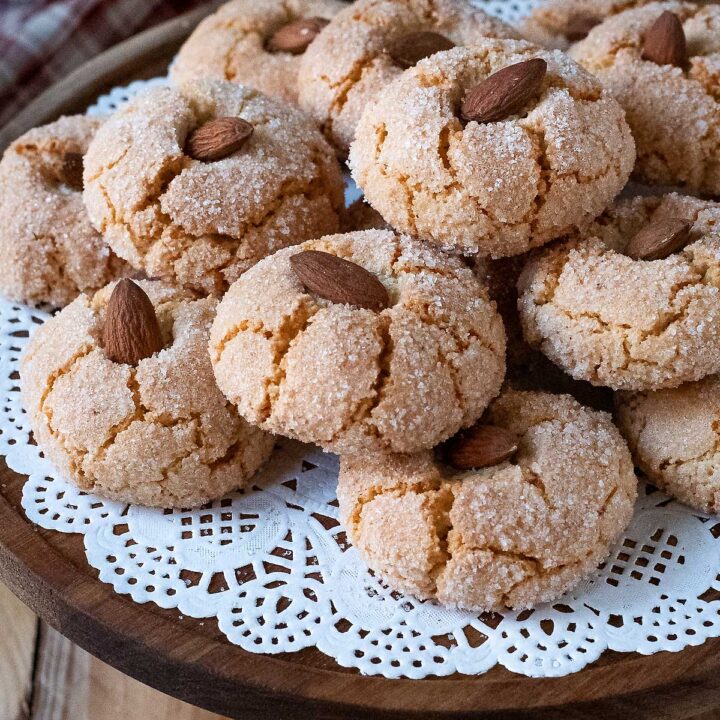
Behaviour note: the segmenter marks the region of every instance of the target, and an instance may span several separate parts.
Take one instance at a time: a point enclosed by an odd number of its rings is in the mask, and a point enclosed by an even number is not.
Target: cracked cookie
[[[359,455],[342,457],[337,492],[341,519],[351,540],[368,565],[394,589],[437,600],[444,604],[475,610],[498,610],[504,607],[523,608],[559,597],[597,567],[631,519],[637,484],[629,452],[608,414],[586,409],[569,396],[535,392],[505,391],[491,406],[484,420],[516,438],[517,450],[510,459],[479,469],[459,470],[441,461],[441,456],[430,451],[408,455]]]
[[[139,316],[138,308],[121,306],[115,316],[115,343],[108,334],[114,285],[107,286],[92,297],[81,295],[36,331],[21,362],[22,399],[30,417],[35,438],[50,462],[79,488],[118,501],[163,507],[192,507],[241,487],[271,454],[273,438],[243,421],[217,388],[207,352],[208,333],[217,304],[213,298],[196,300],[189,292],[154,281],[139,281],[134,288],[146,305],[139,307],[155,324],[160,350],[131,364],[109,359],[111,344],[122,347],[138,337],[131,326],[124,337],[116,321]]]
[[[528,262],[519,279],[519,306],[525,339],[573,377],[616,389],[645,390],[676,386],[720,371],[720,204],[671,193],[662,197],[639,197],[621,201],[594,222],[586,234],[538,253]],[[626,254],[638,238],[655,239],[668,223],[686,224],[684,247],[656,260],[635,259]]]
[[[500,317],[473,273],[459,261],[391,231],[373,230],[326,237],[283,250],[257,264],[233,285],[221,302],[211,331],[210,352],[218,384],[248,422],[275,433],[318,444],[328,451],[346,453],[368,449],[407,452],[428,448],[475,422],[499,391],[505,372],[505,337]],[[317,258],[317,252],[330,254],[335,271],[315,274],[327,287],[307,288],[311,277],[297,275],[298,256]],[[343,289],[333,284],[341,272],[350,272],[356,281],[346,284],[345,302],[327,300],[331,289],[339,301]],[[348,293],[364,288],[362,297],[353,300]]]
[[[639,180],[656,184],[674,185],[713,195],[720,194],[720,76],[717,57],[720,52],[720,5],[701,6],[689,3],[664,2],[626,11],[608,19],[572,48],[571,55],[598,78],[624,108],[637,146],[637,158],[634,174]],[[664,12],[675,14],[676,30],[666,33],[670,19],[659,20]],[[651,30],[660,21],[660,29]]]
[[[170,70],[170,80],[176,84],[202,78],[210,78],[231,81],[252,87],[272,97],[291,103],[297,103],[297,77],[302,54],[327,22],[347,4],[338,0],[233,0],[223,5],[200,23],[180,49]]]
[[[627,441],[636,464],[654,484],[693,508],[715,515],[720,511],[720,376],[710,376],[700,381],[675,388],[649,392],[621,393],[616,394],[616,416],[620,430]]]
[[[82,203],[82,158],[90,141],[100,124],[99,120],[82,116],[70,116],[28,131],[9,146],[0,162],[0,253],[3,259],[3,271],[0,275],[0,292],[13,300],[34,304],[45,303],[58,307],[66,305],[83,291],[95,291],[111,281],[131,272],[131,268],[116,256],[92,226]]]
[[[572,44],[585,38],[590,31],[608,17],[629,9],[647,4],[650,0],[546,0],[532,10],[520,27],[524,38],[541,46],[565,50]]]
[[[205,293],[221,294],[237,277],[260,259],[282,247],[339,230],[338,214],[343,206],[343,180],[335,155],[320,133],[302,113],[241,85],[219,81],[195,81],[178,88],[153,88],[114,114],[99,130],[85,157],[85,203],[92,221],[116,253],[147,274]],[[242,147],[215,160],[217,149],[224,151],[236,146],[239,140]]]
[[[462,253],[496,257],[517,255],[585,225],[604,210],[626,183],[634,162],[634,145],[621,108],[591,75],[559,51],[545,51],[521,40],[482,40],[471,48],[456,48],[424,59],[389,85],[363,114],[349,155],[353,176],[368,201],[395,229]],[[506,78],[524,67],[536,75]],[[527,95],[518,97],[516,79]]]
[[[339,13],[307,51],[302,60],[299,77],[299,100],[301,107],[310,114],[342,157],[346,155],[363,110],[379,91],[402,73],[409,63],[434,50],[460,45],[472,45],[484,37],[518,37],[513,29],[463,0],[359,0]],[[409,43],[412,57],[400,57],[395,48],[411,34]],[[436,44],[427,45],[428,33],[436,33],[445,39],[445,45],[436,37]]]

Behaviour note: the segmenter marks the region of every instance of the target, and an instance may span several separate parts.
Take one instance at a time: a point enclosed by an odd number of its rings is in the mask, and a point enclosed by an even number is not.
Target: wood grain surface
[[[182,702],[149,687],[123,674],[84,651],[41,621],[4,587],[0,586],[0,720],[224,720],[220,716]]]
[[[213,622],[201,622],[149,604],[138,605],[98,581],[96,572],[86,562],[81,537],[38,529],[28,523],[19,505],[24,478],[10,471],[0,460],[0,579],[44,620],[78,645],[121,671],[178,698],[230,717],[256,720],[308,718],[351,720],[355,718],[463,718],[555,720],[631,717],[635,720],[693,718],[703,713],[712,715],[720,705],[720,639],[675,654],[663,653],[652,656],[608,652],[580,673],[557,679],[528,679],[497,667],[484,675],[392,681],[377,677],[363,677],[313,649],[287,655],[267,656],[250,654],[228,643]],[[41,98],[0,135],[0,149],[24,129],[53,119],[62,112],[79,112],[104,85],[129,81],[137,70],[166,60],[199,18],[195,16],[170,22],[100,56]]]
[[[13,720],[27,716],[32,687],[32,679],[37,629],[37,622],[34,614],[10,593],[4,586],[0,585],[0,720]]]

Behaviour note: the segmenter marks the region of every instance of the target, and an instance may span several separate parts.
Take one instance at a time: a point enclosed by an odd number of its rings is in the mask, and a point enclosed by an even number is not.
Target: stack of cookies
[[[22,391],[37,441],[49,459],[78,487],[116,500],[156,506],[192,507],[244,486],[271,454],[275,435],[312,443],[341,456],[338,496],[341,518],[361,556],[392,588],[473,610],[526,607],[557,598],[600,564],[631,520],[636,492],[635,466],[675,497],[705,512],[720,510],[720,206],[707,197],[720,194],[720,8],[676,2],[547,3],[524,27],[544,48],[462,0],[232,0],[198,26],[173,63],[170,86],[149,90],[102,122],[76,116],[30,132],[11,145],[0,164],[1,246],[8,263],[0,287],[12,299],[63,308],[33,336],[22,362]],[[341,162],[345,159],[367,202],[344,207]],[[657,190],[617,199],[631,179],[683,189],[685,194]]]

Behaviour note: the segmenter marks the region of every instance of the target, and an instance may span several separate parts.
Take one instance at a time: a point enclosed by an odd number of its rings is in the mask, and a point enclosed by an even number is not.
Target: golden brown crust
[[[505,339],[501,321],[487,295],[470,270],[452,258],[388,231],[373,230],[326,237],[281,251],[261,262],[232,286],[221,303],[211,333],[210,352],[219,386],[248,421],[272,432],[315,443],[330,451],[349,452],[370,448],[409,451],[430,447],[475,421],[499,390],[504,376]],[[392,305],[380,313],[328,302],[306,292],[290,267],[290,256],[304,250],[322,250],[352,261],[375,274],[388,290]]]
[[[629,452],[607,414],[585,409],[570,397],[533,392],[506,391],[491,405],[487,420],[514,433],[520,444],[514,460],[483,470],[458,472],[438,463],[431,452],[403,455],[342,456],[338,490],[341,517],[352,541],[373,571],[378,572],[391,587],[450,605],[476,610],[494,610],[508,607],[520,608],[555,599],[593,570],[607,555],[608,549],[630,521],[636,492],[636,481]]]
[[[155,281],[138,281],[155,306],[166,345],[159,353],[140,361],[137,368],[107,360],[100,344],[105,311],[114,283],[92,297],[82,295],[36,331],[21,362],[21,381],[24,407],[28,410],[36,440],[47,457],[63,475],[84,490],[115,500],[162,507],[192,507],[241,487],[271,454],[273,438],[243,421],[216,387],[207,353],[207,338],[217,302],[212,299],[194,300],[191,294]]]

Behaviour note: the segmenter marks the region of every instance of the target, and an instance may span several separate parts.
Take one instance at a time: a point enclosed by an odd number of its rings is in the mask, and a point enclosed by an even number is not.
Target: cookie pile
[[[0,214],[6,220],[0,243],[8,263],[0,287],[12,299],[63,307],[31,339],[21,367],[22,393],[37,442],[50,460],[79,488],[121,501],[181,507],[203,503],[244,486],[270,455],[276,434],[312,443],[341,456],[338,496],[341,519],[363,559],[393,588],[469,609],[521,608],[559,597],[602,563],[633,515],[637,466],[654,482],[697,509],[715,513],[720,502],[720,204],[688,193],[720,194],[720,82],[716,71],[720,17],[717,7],[675,2],[546,3],[523,28],[544,48],[462,0],[288,0],[232,0],[200,24],[172,64],[169,86],[149,90],[107,119],[65,118],[16,140],[0,162]],[[366,200],[344,208],[340,158],[345,159]],[[631,178],[682,188],[687,194],[658,190],[617,199]]]

